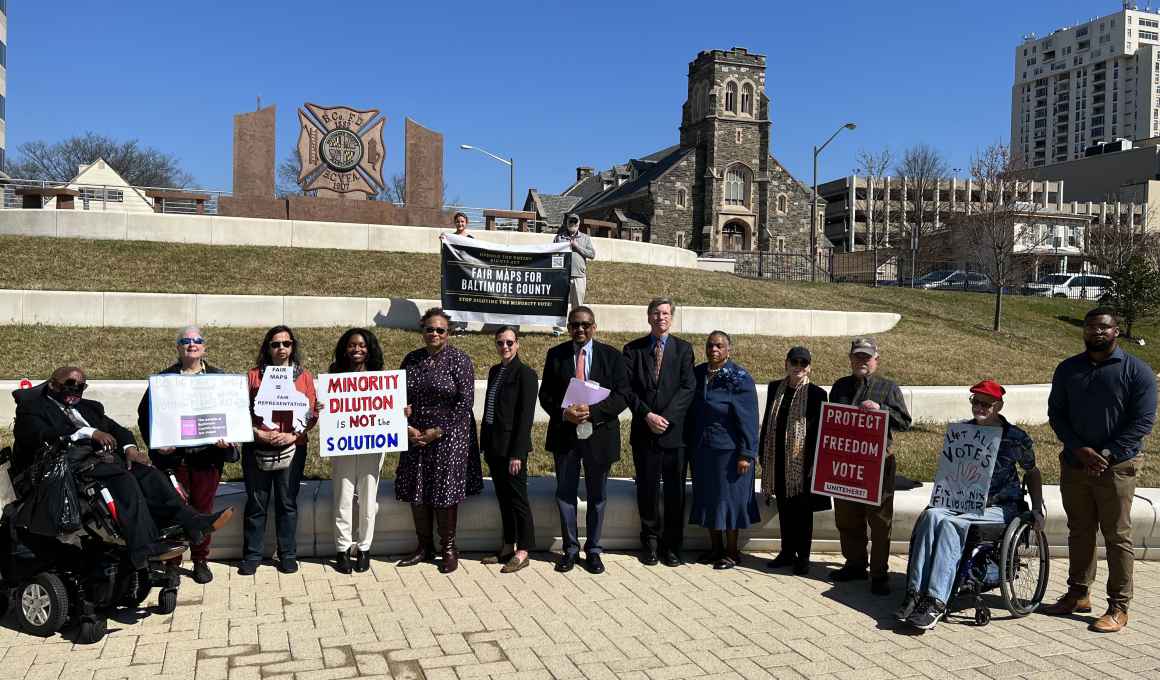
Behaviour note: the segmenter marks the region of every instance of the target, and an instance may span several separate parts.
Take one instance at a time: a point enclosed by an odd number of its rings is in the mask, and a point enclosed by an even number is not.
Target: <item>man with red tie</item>
[[[575,566],[580,549],[577,521],[578,491],[582,464],[585,480],[587,507],[585,552],[587,570],[595,574],[603,573],[600,538],[606,500],[605,489],[610,467],[620,458],[620,429],[618,416],[626,407],[625,395],[629,389],[627,373],[622,354],[614,348],[594,340],[597,328],[593,311],[587,306],[577,306],[568,314],[568,328],[571,340],[550,349],[547,355],[539,395],[540,404],[550,417],[545,448],[553,454],[557,484],[556,499],[560,513],[563,555],[556,565],[556,571],[567,572]],[[597,383],[611,392],[606,398],[593,405],[576,404],[563,408],[564,395],[572,378]]]

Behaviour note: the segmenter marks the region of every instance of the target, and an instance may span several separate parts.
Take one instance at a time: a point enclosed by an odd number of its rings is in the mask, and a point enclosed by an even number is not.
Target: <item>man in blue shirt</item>
[[[1096,527],[1103,533],[1109,570],[1107,612],[1089,626],[1095,632],[1116,632],[1128,624],[1128,607],[1133,591],[1132,575],[1134,559],[1130,516],[1143,439],[1152,431],[1157,407],[1156,375],[1148,365],[1117,346],[1119,328],[1115,310],[1099,307],[1086,313],[1083,335],[1086,351],[1062,361],[1054,373],[1048,405],[1049,423],[1062,444],[1060,489],[1069,529],[1069,591],[1055,603],[1042,609],[1049,616],[1091,611],[1089,588],[1096,574]]]

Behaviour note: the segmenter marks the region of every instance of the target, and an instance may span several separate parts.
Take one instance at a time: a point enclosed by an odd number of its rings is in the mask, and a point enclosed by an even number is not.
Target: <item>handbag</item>
[[[254,448],[254,453],[257,469],[267,472],[283,470],[288,468],[295,454],[297,446],[296,444],[292,444],[283,449],[265,449],[257,447]]]

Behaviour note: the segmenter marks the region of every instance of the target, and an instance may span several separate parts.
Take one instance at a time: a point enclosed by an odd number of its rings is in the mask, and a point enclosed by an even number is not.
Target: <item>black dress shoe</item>
[[[345,574],[350,574],[352,571],[352,565],[348,549],[347,551],[339,551],[336,555],[336,563],[335,568],[338,573]]]
[[[802,575],[807,575],[810,570],[810,563],[808,559],[803,560],[799,559],[800,560],[795,560],[793,568],[793,574],[801,576]]]
[[[207,584],[213,581],[213,575],[206,561],[202,561],[198,560],[193,562],[193,580],[199,584]]]
[[[600,554],[588,554],[586,557],[586,568],[589,573],[594,574],[601,574],[605,572],[605,568],[602,561]]]
[[[647,566],[654,566],[658,564],[659,560],[656,549],[651,547],[645,547],[642,551],[640,558],[641,563]]]
[[[294,557],[283,557],[279,559],[278,568],[281,573],[288,574],[293,574],[298,572],[299,566],[297,559]]]
[[[858,580],[866,580],[868,576],[866,567],[852,566],[848,564],[835,571],[830,573],[829,579],[836,582],[846,582]]]
[[[247,576],[254,575],[259,565],[257,562],[244,561],[239,564],[237,573],[242,576]]]
[[[555,571],[563,573],[571,571],[574,567],[578,559],[578,555],[573,553],[566,553],[558,560],[555,566]]]
[[[664,550],[661,555],[661,563],[668,567],[676,567],[684,563],[676,551],[669,550]]]
[[[794,564],[795,558],[792,554],[785,552],[780,552],[775,558],[767,563],[767,567],[774,569],[777,569],[790,566]]]
[[[369,551],[360,550],[353,566],[354,571],[361,573],[367,572],[370,567],[370,555]]]

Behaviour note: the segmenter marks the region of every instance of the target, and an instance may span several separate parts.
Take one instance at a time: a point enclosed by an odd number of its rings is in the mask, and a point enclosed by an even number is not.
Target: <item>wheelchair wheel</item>
[[[54,574],[45,572],[40,574],[17,589],[17,607],[21,628],[29,634],[41,637],[48,637],[57,632],[67,621],[70,607],[68,590],[62,580]]]
[[[78,635],[76,640],[78,644],[92,644],[98,642],[106,636],[107,632],[107,618],[100,616],[90,620],[83,620],[80,625]]]
[[[171,614],[176,609],[177,601],[177,590],[172,588],[164,588],[159,592],[157,612],[163,615]]]
[[[1035,530],[1033,523],[1020,516],[1012,521],[1005,532],[1000,550],[1000,586],[1004,604],[1014,617],[1023,617],[1035,610],[1042,601],[1047,587],[1050,561],[1046,536],[1044,532]]]

